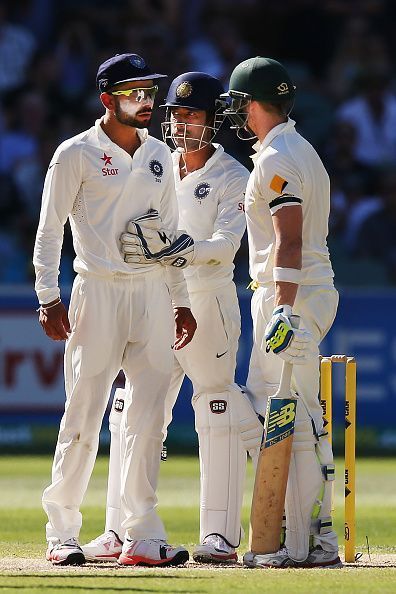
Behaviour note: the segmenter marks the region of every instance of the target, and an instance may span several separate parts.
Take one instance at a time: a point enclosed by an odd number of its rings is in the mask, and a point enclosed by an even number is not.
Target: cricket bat
[[[294,430],[297,400],[291,393],[292,364],[283,361],[282,371],[279,389],[268,401],[263,436],[255,479],[250,520],[249,547],[250,551],[255,554],[264,554],[278,551],[280,546],[282,522]]]

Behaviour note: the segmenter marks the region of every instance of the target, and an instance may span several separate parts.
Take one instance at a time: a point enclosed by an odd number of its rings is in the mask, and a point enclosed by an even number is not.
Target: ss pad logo
[[[114,403],[114,410],[118,412],[122,412],[124,408],[124,400],[122,399],[116,399]]]
[[[213,400],[211,401],[210,402],[210,408],[212,413],[217,414],[221,414],[225,412],[226,412],[227,406],[227,401],[223,400]]]

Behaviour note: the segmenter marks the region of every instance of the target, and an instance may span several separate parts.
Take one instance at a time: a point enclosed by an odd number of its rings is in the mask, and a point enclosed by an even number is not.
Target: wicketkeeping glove
[[[157,210],[152,209],[147,213],[130,221],[127,226],[127,232],[122,234],[120,238],[121,246],[121,252],[126,263],[147,263],[156,261],[154,254],[162,250],[163,248],[171,245],[172,241],[170,233],[162,227],[162,220]]]
[[[163,264],[183,268],[191,263],[194,257],[194,241],[188,234],[183,231],[172,232],[162,227],[162,221],[157,211],[151,210],[147,214],[130,221],[127,228],[128,232],[121,235],[121,251],[126,262],[131,263],[146,263],[155,261],[159,261]]]
[[[306,330],[300,330],[294,327],[291,321],[292,315],[292,309],[290,305],[282,305],[275,308],[270,321],[267,325],[265,331],[265,344],[266,352],[272,351],[286,361],[293,364],[305,364],[312,355],[310,344],[312,337],[310,333]]]

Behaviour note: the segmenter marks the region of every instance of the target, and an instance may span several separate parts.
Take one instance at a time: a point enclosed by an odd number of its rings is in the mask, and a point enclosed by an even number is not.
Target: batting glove
[[[310,344],[312,337],[310,333],[306,330],[300,330],[294,327],[291,320],[292,316],[292,309],[290,305],[282,305],[275,308],[270,321],[267,325],[265,331],[265,346],[266,352],[272,351],[286,361],[293,364],[305,364],[312,355]]]

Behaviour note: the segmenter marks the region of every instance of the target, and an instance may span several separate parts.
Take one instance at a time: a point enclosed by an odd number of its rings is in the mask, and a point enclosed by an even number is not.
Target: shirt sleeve
[[[206,240],[195,242],[195,254],[193,265],[200,265],[204,264],[211,265],[226,265],[232,263],[239,248],[242,237],[246,227],[246,221],[243,208],[245,192],[249,174],[247,170],[243,170],[239,169],[231,178],[228,175],[226,184],[218,205],[218,212],[214,227],[214,231],[212,237]]]
[[[166,168],[168,175],[164,187],[161,199],[160,214],[165,228],[176,232],[178,228],[179,215],[173,174],[173,170],[171,158],[169,153]],[[183,270],[168,265],[166,268],[167,281],[172,301],[174,307],[191,307],[186,283]]]
[[[61,250],[63,242],[64,226],[71,211],[82,182],[81,167],[81,148],[71,145],[61,145],[55,153],[47,172],[44,184],[40,217],[34,248],[33,260],[36,276],[35,290],[40,304],[51,302],[60,296],[58,281]]]
[[[291,206],[303,204],[303,185],[301,177],[296,165],[290,158],[283,155],[278,152],[272,152],[260,159],[256,168],[257,175],[256,180],[260,197],[265,200],[268,204],[271,214],[274,215],[276,211],[285,206]]]

